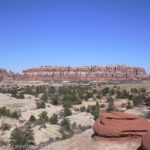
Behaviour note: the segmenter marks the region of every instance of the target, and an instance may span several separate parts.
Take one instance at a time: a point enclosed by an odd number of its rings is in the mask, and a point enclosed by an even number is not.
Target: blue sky
[[[0,67],[19,72],[24,69],[34,66],[49,65],[63,65],[72,66],[95,65],[122,64],[145,67],[148,72],[150,72],[150,66],[149,62],[150,50],[150,1],[148,0],[92,0],[0,0]]]

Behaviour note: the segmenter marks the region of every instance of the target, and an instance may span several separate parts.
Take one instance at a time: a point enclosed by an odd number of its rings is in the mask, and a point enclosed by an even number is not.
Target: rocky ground
[[[44,103],[46,104],[45,108],[37,108],[37,102],[41,97],[43,93],[37,96],[28,94],[24,94],[24,99],[18,99],[11,96],[12,94],[0,93],[0,107],[6,106],[11,112],[16,111],[20,112],[21,117],[18,119],[14,118],[10,118],[5,116],[0,117],[0,128],[4,124],[10,124],[10,129],[4,131],[0,129],[0,142],[2,141],[8,145],[12,132],[15,128],[19,128],[24,126],[29,123],[29,120],[32,115],[38,120],[39,116],[42,112],[46,112],[49,119],[54,115],[52,114],[58,114],[58,123],[54,124],[50,123],[51,122],[46,122],[45,127],[41,127],[41,125],[37,124],[31,126],[33,132],[35,145],[39,145],[40,150],[63,150],[61,149],[68,150],[109,150],[137,150],[141,143],[141,139],[134,141],[126,140],[128,141],[120,140],[106,140],[102,139],[98,141],[93,140],[92,137],[93,133],[94,133],[92,128],[94,123],[95,123],[94,116],[92,113],[85,110],[83,112],[80,110],[83,106],[86,110],[90,106],[94,106],[98,103],[100,107],[100,113],[102,113],[108,109],[109,105],[108,99],[108,95],[104,96],[100,98],[95,97],[95,95],[91,98],[82,100],[81,104],[73,104],[70,108],[72,114],[64,117],[69,120],[70,125],[73,130],[74,134],[70,138],[66,139],[66,136],[63,140],[61,131],[62,129],[61,123],[63,120],[64,105],[54,105],[50,103],[51,99]],[[117,109],[117,111],[123,111],[130,114],[133,114],[144,117],[148,114],[149,110],[149,106],[141,105],[134,107],[134,102],[126,98],[121,98],[115,99],[115,96],[111,97],[114,99],[113,107]],[[131,106],[127,109],[129,102]],[[77,128],[73,128],[74,125]],[[3,148],[0,146],[0,150]]]
[[[106,140],[98,141],[94,141],[91,137],[93,133],[93,130],[91,129],[89,129],[84,132],[78,135],[76,135],[69,139],[62,141],[53,143],[45,147],[46,148],[41,148],[41,150],[62,150],[62,146],[64,150],[137,150],[140,145],[140,143],[127,141],[128,142],[121,143],[123,142],[113,141],[104,141]]]

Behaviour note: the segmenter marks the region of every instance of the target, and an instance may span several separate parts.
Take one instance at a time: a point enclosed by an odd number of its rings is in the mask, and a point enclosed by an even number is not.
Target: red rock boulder
[[[142,149],[145,150],[150,150],[150,131],[148,132],[143,136],[142,141]]]
[[[111,112],[107,113],[103,113],[96,121],[93,127],[94,133],[97,136],[103,137],[107,137],[112,138],[133,136],[138,137],[140,136],[141,138],[150,128],[150,122],[143,118],[139,117],[138,116],[125,113],[121,112]]]

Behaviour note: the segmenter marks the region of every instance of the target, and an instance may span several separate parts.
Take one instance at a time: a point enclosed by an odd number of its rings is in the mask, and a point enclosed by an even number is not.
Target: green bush
[[[42,95],[41,99],[42,101],[47,102],[48,98],[48,96],[46,92]]]
[[[53,115],[50,119],[50,123],[53,124],[57,124],[58,122],[58,115],[57,114],[53,114]]]
[[[44,122],[48,122],[49,119],[46,111],[44,111],[40,114],[39,115],[39,120],[40,120]]]
[[[81,112],[85,112],[86,110],[86,109],[83,105],[80,109]]]
[[[105,95],[109,94],[110,88],[108,87],[104,87],[106,88],[103,88],[101,92],[102,94],[102,96],[107,96]]]
[[[10,140],[11,148],[12,146],[14,150],[28,150],[30,145],[30,142],[34,140],[33,135],[33,133],[31,129],[30,128],[20,129],[16,128],[16,129],[12,131]]]
[[[37,108],[37,109],[46,108],[45,102],[41,100],[36,102]]]
[[[29,119],[29,121],[34,122],[36,121],[36,119],[34,115],[31,115]]]
[[[94,120],[95,120],[99,117],[100,113],[100,106],[98,102],[97,101],[96,105],[92,105],[92,106],[89,105],[86,110],[86,112],[90,113],[94,116]]]
[[[71,110],[67,107],[65,107],[64,110],[64,114],[65,118],[67,116],[73,115],[72,114]]]
[[[147,97],[144,101],[147,106],[150,106],[150,97]]]
[[[21,115],[19,112],[15,111],[11,113],[10,116],[12,118],[18,119],[22,116]]]
[[[150,119],[150,110],[146,116],[147,119]]]
[[[128,102],[127,107],[127,109],[132,109],[132,107],[131,102]]]
[[[0,117],[3,116],[9,116],[10,114],[10,110],[5,107],[1,107],[0,110]]]
[[[0,130],[4,131],[9,130],[10,130],[11,127],[12,126],[7,123],[3,123],[0,128]]]
[[[108,112],[113,111],[115,110],[114,101],[115,100],[113,100],[109,102],[107,110]]]
[[[70,130],[70,121],[67,119],[65,117],[61,123],[61,126],[65,128],[65,130],[68,130],[66,131]]]

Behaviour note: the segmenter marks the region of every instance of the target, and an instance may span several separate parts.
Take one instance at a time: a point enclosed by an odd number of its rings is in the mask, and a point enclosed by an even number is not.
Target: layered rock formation
[[[95,66],[87,67],[89,66],[83,67],[56,67],[48,66],[33,68],[25,70],[20,74],[15,74],[11,72],[7,73],[6,70],[0,70],[0,81],[5,80],[13,80],[32,81],[96,81],[100,82],[107,81],[129,80],[136,80],[148,78],[148,76],[146,72],[143,68],[137,67],[131,67],[120,65],[116,65],[118,66],[107,66],[103,67],[99,66]]]
[[[150,122],[147,120],[143,118],[139,117],[135,115],[128,114],[121,112],[112,112],[108,113],[103,113],[96,121],[93,127],[93,128],[95,135],[95,136],[100,137],[98,136],[103,137],[113,138],[124,137],[142,137],[149,129],[150,131]]]
[[[120,65],[116,66],[108,66],[102,67],[98,66],[86,67],[54,67],[48,66],[50,67],[44,67],[34,68],[23,71],[23,74],[17,79],[24,80],[40,80],[44,81],[48,80],[53,81],[81,81],[106,81],[125,80],[131,80],[144,79],[148,77],[145,70],[143,68],[137,67],[118,66]]]
[[[10,71],[11,72],[7,72],[6,69],[1,69],[0,67],[0,82],[5,80],[10,81],[11,80],[15,80],[16,74]]]

